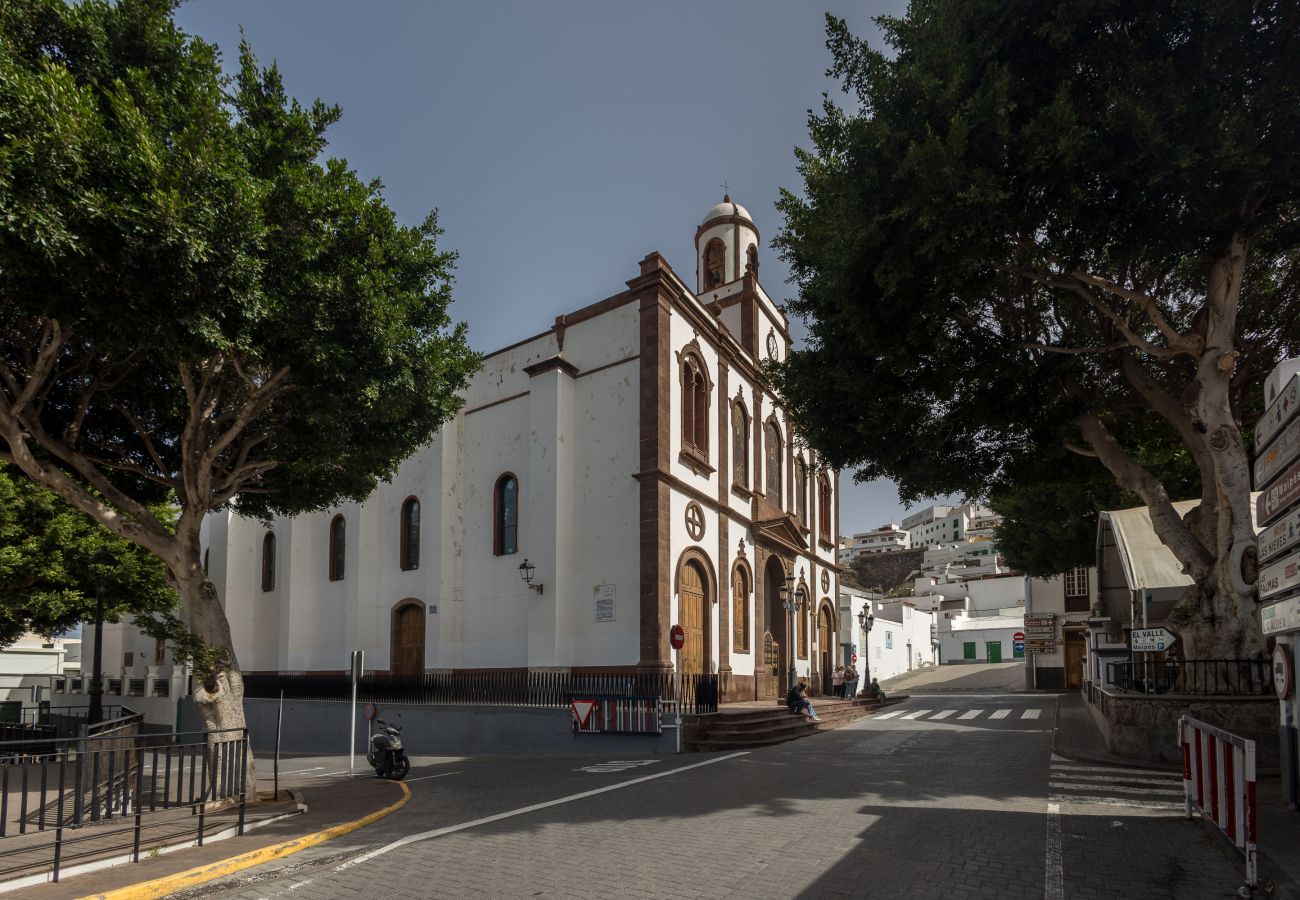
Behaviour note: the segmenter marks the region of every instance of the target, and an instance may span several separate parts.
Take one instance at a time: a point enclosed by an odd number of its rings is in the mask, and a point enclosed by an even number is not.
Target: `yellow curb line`
[[[379,820],[404,806],[412,795],[408,786],[400,782],[396,782],[403,792],[402,798],[389,806],[354,821],[339,824],[318,832],[252,851],[220,861],[149,881],[81,898],[79,900],[156,900],[236,872],[298,852],[358,829]]]

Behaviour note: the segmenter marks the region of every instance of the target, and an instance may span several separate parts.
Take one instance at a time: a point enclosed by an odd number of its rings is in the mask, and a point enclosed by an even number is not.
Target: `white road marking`
[[[1048,787],[1059,789],[1090,790],[1094,791],[1103,789],[1123,794],[1146,795],[1183,796],[1183,790],[1175,788],[1145,788],[1116,784],[1101,785],[1090,783],[1071,782],[1051,780]]]
[[[1165,778],[1178,781],[1182,781],[1182,774],[1176,771],[1158,770],[1111,766],[1103,766],[1053,762],[1052,771],[1079,772],[1100,772],[1109,773],[1115,777],[1136,776]]]
[[[450,772],[433,775],[405,779],[405,781],[410,782],[446,777],[451,775],[462,774],[458,771],[456,772]]]
[[[1140,782],[1154,784],[1164,780],[1171,788],[1182,791],[1182,780],[1162,779],[1149,776],[1132,776],[1118,773],[1111,775],[1085,774],[1074,771],[1062,771],[1053,766],[1051,776],[1076,781],[1092,781],[1112,783]]]
[[[310,768],[278,773],[282,776],[296,774],[300,774],[308,772],[317,771],[324,768],[324,766],[317,766]]]
[[[985,711],[982,709],[970,709],[960,715],[958,720],[968,720],[976,718]]]
[[[316,775],[311,777],[330,777],[338,775],[348,775],[349,773],[346,769],[338,772],[331,772],[323,773]]]
[[[939,720],[944,719],[956,713],[958,711],[953,709],[947,709],[939,712],[931,716],[931,720]]]
[[[1039,719],[1042,710],[1038,708],[1033,708],[1031,709],[1027,709],[1022,712],[1021,719]]]
[[[604,763],[594,764],[590,766],[574,769],[574,771],[584,771],[594,773],[607,773],[623,771],[636,767],[654,764],[658,760],[615,760]]]
[[[901,717],[905,720],[914,720],[932,712],[932,710],[926,709],[920,709]]]
[[[873,716],[870,718],[877,720],[889,719],[902,714],[904,710],[895,710],[893,711]]]
[[[449,826],[406,836],[355,858],[335,867],[334,871],[338,872],[367,861],[390,851],[414,842],[439,837],[471,828],[579,800],[694,769],[730,760],[747,754],[748,750],[735,753],[609,785],[560,798],[477,819],[457,825]]]
[[[1050,799],[1058,803],[1113,806],[1139,809],[1170,810],[1183,811],[1185,804],[1154,800],[1138,800],[1098,796],[1051,794]]]
[[[1063,900],[1063,873],[1060,819],[1060,807],[1058,803],[1049,802],[1047,808],[1045,860],[1045,877],[1044,900]]]
[[[995,720],[1005,719],[1013,710],[1007,709],[999,709],[992,713],[989,718]]]

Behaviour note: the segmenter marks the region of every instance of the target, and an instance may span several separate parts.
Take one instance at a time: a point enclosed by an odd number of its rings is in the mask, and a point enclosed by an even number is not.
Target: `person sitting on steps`
[[[883,702],[886,698],[882,688],[880,686],[877,678],[873,677],[871,682],[864,690],[865,696],[869,699],[877,699]]]
[[[801,681],[791,688],[787,696],[787,705],[792,713],[806,715],[811,721],[820,721],[820,717],[816,713],[806,695],[807,687],[805,683]]]

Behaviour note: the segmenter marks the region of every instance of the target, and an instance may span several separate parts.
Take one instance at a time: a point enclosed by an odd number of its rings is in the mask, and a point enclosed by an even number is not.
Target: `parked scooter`
[[[404,751],[400,733],[401,727],[386,724],[383,720],[376,720],[381,730],[371,736],[367,754],[367,761],[375,770],[378,777],[399,780],[409,774],[410,762]]]

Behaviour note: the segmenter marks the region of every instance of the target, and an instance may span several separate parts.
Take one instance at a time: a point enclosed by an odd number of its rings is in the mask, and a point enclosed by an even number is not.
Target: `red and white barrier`
[[[1179,740],[1182,750],[1186,813],[1190,819],[1194,806],[1220,829],[1244,856],[1247,886],[1254,887],[1258,881],[1258,867],[1256,843],[1256,756],[1255,743],[1184,715],[1179,720]]]

